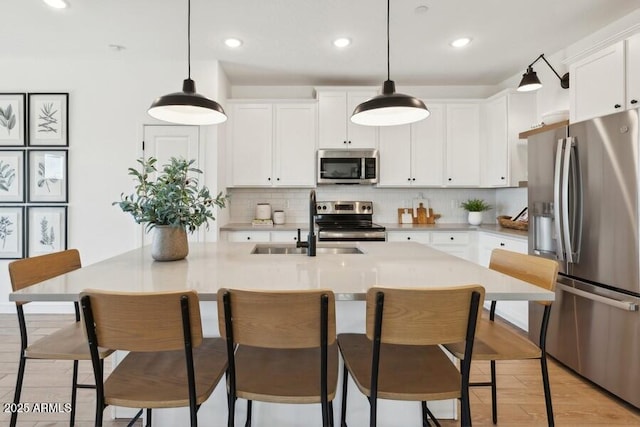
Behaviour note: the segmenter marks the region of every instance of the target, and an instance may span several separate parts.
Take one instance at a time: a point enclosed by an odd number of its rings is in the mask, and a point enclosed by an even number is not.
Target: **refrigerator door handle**
[[[554,191],[553,189],[554,199],[553,218],[555,227],[556,243],[556,255],[558,260],[560,261],[564,260],[564,249],[562,229],[560,214],[562,210],[561,203],[561,190],[562,160],[563,148],[565,141],[564,139],[559,139],[557,143],[555,159],[554,176]]]
[[[582,188],[580,176],[580,170],[575,139],[570,137],[564,140],[564,151],[562,172],[561,195],[561,207],[563,238],[566,261],[572,263],[577,263],[578,259],[581,236],[582,218]],[[569,196],[572,198],[570,203]]]
[[[556,283],[556,287],[561,290],[565,292],[569,293],[591,300],[598,302],[620,309],[633,312],[639,310],[638,304],[628,301],[622,301],[606,297],[585,291],[565,285],[560,283]]]

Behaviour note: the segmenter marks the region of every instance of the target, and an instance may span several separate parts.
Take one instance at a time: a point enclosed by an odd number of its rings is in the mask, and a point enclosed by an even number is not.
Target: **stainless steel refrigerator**
[[[578,373],[640,409],[640,311],[639,186],[640,181],[639,110],[635,109],[531,135],[528,139],[528,176],[529,254],[559,260],[560,270],[547,336],[547,350],[549,354]],[[529,334],[531,339],[538,339],[542,309],[532,302],[529,312]]]

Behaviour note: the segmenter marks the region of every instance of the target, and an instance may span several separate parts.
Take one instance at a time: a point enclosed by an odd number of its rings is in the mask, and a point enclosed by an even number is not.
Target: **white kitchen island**
[[[190,243],[190,253],[186,260],[162,263],[151,260],[150,246],[134,250],[46,281],[10,295],[10,301],[75,301],[82,290],[87,288],[108,289],[118,291],[151,292],[168,290],[191,289],[198,291],[203,302],[203,323],[206,335],[218,336],[216,294],[220,287],[255,289],[332,289],[336,295],[338,332],[364,332],[364,295],[370,286],[422,287],[479,284],[485,287],[486,299],[505,300],[553,300],[553,293],[470,262],[417,243],[363,242],[317,245],[358,247],[363,254],[319,254],[315,257],[298,254],[277,255],[271,254],[251,254],[256,243],[218,243]],[[254,402],[253,427],[321,426],[319,405],[283,405]],[[419,403],[380,401],[378,408],[378,423],[380,427],[421,425]],[[227,414],[225,388],[221,383],[211,397],[199,410],[199,420],[202,425],[226,426]],[[354,427],[368,424],[368,401],[350,384],[347,422]],[[184,409],[154,410],[154,426],[186,425],[188,414]],[[455,413],[453,402],[434,402],[433,411],[438,417],[449,418]],[[339,386],[334,406],[335,425],[339,425],[341,395]],[[238,426],[244,423],[245,401],[238,400],[237,407]]]

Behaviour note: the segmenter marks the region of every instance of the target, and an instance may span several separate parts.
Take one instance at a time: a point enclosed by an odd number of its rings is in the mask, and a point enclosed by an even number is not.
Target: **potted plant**
[[[195,160],[190,160],[171,158],[168,163],[162,166],[162,171],[158,172],[156,158],[151,157],[147,160],[142,158],[137,160],[140,166],[140,170],[129,168],[128,172],[136,182],[134,193],[129,195],[121,194],[121,201],[115,202],[123,211],[132,215],[136,223],[146,224],[146,232],[155,229],[152,246],[152,257],[157,260],[164,261],[183,259],[188,255],[188,248],[186,232],[192,232],[202,225],[209,226],[208,221],[215,220],[212,211],[213,206],[225,207],[228,196],[223,196],[221,191],[214,199],[206,186],[200,186],[196,175],[203,173],[193,166]]]
[[[474,225],[480,225],[482,221],[482,212],[492,209],[492,206],[488,204],[482,199],[469,199],[466,201],[461,203],[462,208],[468,211],[468,220],[469,224]]]

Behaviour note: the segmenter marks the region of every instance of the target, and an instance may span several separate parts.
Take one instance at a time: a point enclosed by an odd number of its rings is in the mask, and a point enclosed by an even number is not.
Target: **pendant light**
[[[372,98],[358,105],[355,109],[351,117],[351,121],[356,124],[372,126],[386,126],[408,124],[427,118],[430,114],[429,110],[421,100],[411,96],[395,92],[395,83],[390,78],[390,53],[389,30],[390,0],[387,0],[387,79],[383,84],[383,90],[382,94]]]
[[[148,110],[148,114],[153,117],[160,120],[172,123],[190,125],[205,125],[218,124],[226,121],[227,117],[221,105],[214,101],[200,94],[196,93],[195,84],[190,75],[191,68],[190,63],[191,8],[190,5],[191,1],[188,0],[188,78],[183,81],[183,87],[182,92],[171,93],[157,98],[152,104]]]

